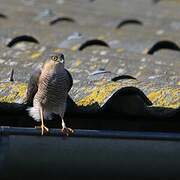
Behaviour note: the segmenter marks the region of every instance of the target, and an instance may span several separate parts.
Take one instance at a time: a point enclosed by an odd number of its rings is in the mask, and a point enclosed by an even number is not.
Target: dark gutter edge
[[[111,138],[128,139],[132,139],[151,140],[163,140],[176,141],[180,141],[180,133],[164,132],[149,132],[131,131],[105,130],[89,130],[75,129],[75,131],[73,135],[70,136],[73,137],[82,137],[101,138]],[[0,126],[0,134],[1,136],[14,135],[33,136],[41,136],[41,133],[39,129],[31,128],[10,127],[7,126]],[[59,129],[50,129],[50,132],[46,135],[43,136],[59,136],[63,137],[64,136],[60,131]]]

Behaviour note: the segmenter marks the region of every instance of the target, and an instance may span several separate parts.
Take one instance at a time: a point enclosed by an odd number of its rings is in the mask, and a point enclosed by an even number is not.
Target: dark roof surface
[[[67,109],[67,113],[96,113],[100,112],[126,116],[136,117],[177,118],[180,108],[180,37],[179,33],[180,27],[180,1],[176,0],[171,1],[165,0],[158,1],[148,0],[105,0],[97,0],[93,1],[87,0],[53,0],[1,0],[0,13],[0,91],[1,112],[5,112],[9,108],[13,110],[25,106],[24,102],[27,85],[30,75],[33,69],[44,61],[50,52],[64,52],[66,60],[66,68],[72,73],[74,84],[70,92]]]

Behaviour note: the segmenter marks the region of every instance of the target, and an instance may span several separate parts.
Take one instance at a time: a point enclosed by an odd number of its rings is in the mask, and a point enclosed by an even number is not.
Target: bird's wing
[[[68,93],[73,85],[73,79],[70,73],[67,69],[65,69],[69,78],[70,82],[68,90]]]
[[[33,72],[30,77],[30,80],[29,80],[27,89],[26,94],[26,101],[27,105],[31,105],[33,104],[33,100],[36,93],[38,89],[38,85],[40,74],[41,76],[42,66],[41,66],[37,68],[33,71]]]

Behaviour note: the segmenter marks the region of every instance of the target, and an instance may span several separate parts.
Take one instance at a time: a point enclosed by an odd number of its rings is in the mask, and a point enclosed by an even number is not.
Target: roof
[[[69,95],[67,107],[67,114],[98,114],[107,113],[111,115],[115,114],[119,117],[143,118],[149,117],[158,119],[165,118],[177,119],[180,109],[180,65],[179,61],[180,49],[180,40],[179,36],[180,22],[179,1],[125,0],[119,1],[113,0],[109,1],[99,0],[92,1],[88,0],[67,1],[59,0],[53,2],[49,0],[31,1],[20,1],[2,0],[0,10],[0,102],[1,112],[14,111],[19,108],[24,110],[26,106],[24,103],[27,84],[28,80],[33,69],[44,61],[48,53],[52,52],[64,52],[66,60],[66,67],[72,75],[74,83]]]

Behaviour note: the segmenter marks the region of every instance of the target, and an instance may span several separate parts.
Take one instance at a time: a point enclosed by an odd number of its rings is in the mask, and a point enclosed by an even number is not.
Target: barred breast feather
[[[70,84],[69,79],[67,75],[66,71],[61,71],[63,72],[53,74],[49,74],[49,73],[42,74],[38,88],[38,91],[36,96],[34,97],[38,99],[38,101],[46,107],[53,106],[57,107],[65,103],[68,94],[69,84]]]

